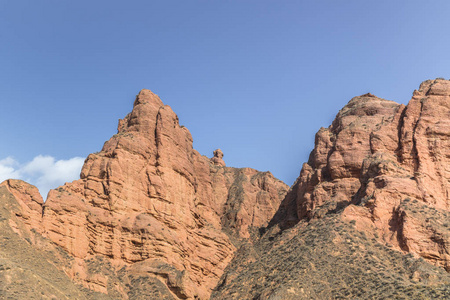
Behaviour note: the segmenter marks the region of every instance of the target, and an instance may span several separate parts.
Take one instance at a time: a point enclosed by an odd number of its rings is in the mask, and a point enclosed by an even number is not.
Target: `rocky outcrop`
[[[42,199],[36,187],[19,180],[9,180],[0,184],[0,299],[108,299],[106,295],[87,290],[73,282],[64,271],[65,267],[69,265],[71,258],[60,248],[44,237],[38,231],[41,225],[37,222],[42,216]]]
[[[287,190],[287,186],[267,172],[263,173],[248,168],[238,169],[225,167],[220,149],[215,151],[216,161],[210,161],[192,148],[192,137],[187,128],[180,126],[176,114],[149,90],[141,90],[135,101],[133,111],[119,122],[118,133],[106,142],[100,152],[89,155],[81,171],[81,179],[50,191],[43,212],[43,234],[74,257],[76,262],[70,272],[74,278],[92,290],[108,293],[108,277],[100,274],[94,279],[87,270],[87,260],[97,257],[104,257],[119,269],[124,268],[135,274],[144,275],[159,280],[174,298],[207,298],[233,256],[240,239],[251,236],[253,230],[266,225],[277,209]],[[125,287],[117,285],[117,292]]]
[[[279,223],[286,228],[303,219],[321,218],[326,214],[343,210],[342,217],[347,220],[355,220],[358,228],[372,234],[378,234],[381,240],[390,244],[401,250],[420,256],[435,264],[450,269],[449,231],[443,230],[447,221],[443,218],[440,231],[433,227],[425,220],[430,217],[426,214],[416,214],[405,208],[408,201],[414,200],[443,216],[448,213],[450,201],[450,81],[438,79],[425,81],[415,93],[407,106],[401,105],[368,94],[353,98],[338,114],[330,127],[320,129],[316,135],[315,146],[308,163],[304,164],[300,176],[292,190],[283,203],[273,223]]]
[[[387,299],[446,298],[450,295],[450,222],[449,202],[450,176],[450,81],[438,79],[423,82],[407,106],[366,94],[352,99],[337,115],[330,127],[320,129],[316,135],[314,148],[308,162],[304,164],[299,177],[289,192],[260,240],[253,244],[240,249],[225,271],[213,295],[212,299],[367,299],[380,298]]]
[[[28,230],[34,229],[42,233],[42,214],[44,201],[38,189],[34,186],[20,180],[9,179],[1,183],[0,187],[4,187],[15,198],[20,209],[17,209],[11,212],[18,218],[19,222],[26,226]],[[14,225],[14,220],[10,218],[11,228],[16,229],[18,225]]]
[[[226,165],[223,159],[224,154],[223,153],[221,150],[222,149],[216,149],[213,153],[213,157],[211,158],[211,162],[216,165],[221,166],[226,166]]]
[[[408,298],[447,298],[450,294],[450,213],[449,209],[450,175],[450,81],[438,79],[423,82],[406,106],[368,94],[353,98],[337,115],[330,127],[319,130],[308,162],[304,164],[299,177],[290,190],[269,172],[226,167],[221,150],[217,148],[211,160],[192,149],[192,138],[188,130],[179,124],[176,114],[149,90],[142,90],[137,97],[132,112],[119,122],[118,133],[105,143],[101,151],[88,156],[81,172],[81,179],[50,191],[45,205],[36,188],[21,181],[9,180],[0,185],[0,225],[4,239],[0,241],[0,296],[38,297],[38,292],[48,298],[73,296],[78,299],[208,299],[249,299]],[[22,278],[34,283],[45,279],[45,289],[22,292],[12,282]],[[64,289],[57,290],[57,282],[64,282]],[[25,259],[25,267],[16,267]],[[26,260],[27,256],[39,258]]]

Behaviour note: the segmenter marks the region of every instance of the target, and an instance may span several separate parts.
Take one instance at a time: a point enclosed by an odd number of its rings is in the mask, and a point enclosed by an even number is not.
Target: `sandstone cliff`
[[[406,106],[368,94],[353,98],[337,115],[330,127],[320,129],[308,162],[304,164],[299,177],[290,190],[268,172],[261,173],[249,168],[238,169],[226,167],[222,151],[216,150],[212,159],[202,156],[192,148],[192,138],[188,130],[179,124],[176,114],[149,90],[142,90],[137,97],[132,112],[119,122],[118,133],[105,143],[101,152],[88,155],[81,173],[81,179],[51,191],[45,204],[35,188],[21,181],[8,180],[0,185],[0,225],[4,233],[0,258],[0,296],[27,297],[39,295],[84,299],[268,299],[391,298],[450,298],[450,214],[449,210],[450,172],[450,81],[438,79],[423,82]],[[42,290],[24,292],[13,281],[25,277],[24,286],[30,287],[37,282],[47,282]],[[22,263],[29,253],[39,258]],[[59,291],[55,282],[65,283]],[[18,246],[24,251],[14,251]]]
[[[118,133],[105,143],[101,151],[88,156],[82,169],[80,179],[49,192],[48,198],[44,205],[37,191],[10,181],[5,184],[22,206],[22,218],[27,226],[35,230],[66,251],[75,261],[64,270],[75,281],[92,290],[108,294],[119,294],[125,298],[130,296],[126,280],[112,280],[111,277],[120,277],[118,270],[134,278],[145,277],[154,283],[153,287],[143,287],[170,298],[207,298],[230,261],[241,240],[249,237],[261,227],[265,226],[276,211],[288,188],[285,184],[275,178],[268,172],[263,173],[248,168],[238,169],[226,167],[224,163],[215,163],[192,148],[192,137],[186,127],[180,126],[176,114],[149,90],[142,90],[136,98],[132,112],[119,122]],[[93,272],[91,264],[103,265],[103,271]]]
[[[42,216],[42,199],[37,188],[19,180],[8,180],[0,185],[0,299],[108,299],[106,295],[94,292],[74,283],[64,272],[64,268],[69,267],[72,259],[67,253],[37,232],[35,228],[39,228],[39,223]]]
[[[437,280],[436,285],[443,284],[439,294],[449,296],[449,276],[438,269],[427,271],[425,266],[411,268],[411,263],[384,256],[394,249],[400,253],[410,253],[412,261],[423,262],[416,258],[422,258],[434,265],[450,270],[450,95],[450,81],[437,79],[423,82],[406,106],[368,94],[353,98],[338,114],[330,127],[320,129],[316,135],[314,148],[308,162],[304,164],[298,179],[282,203],[266,234],[255,247],[240,251],[225,273],[218,293],[212,296],[219,298],[250,296],[267,299],[275,296],[288,299],[342,296],[364,298],[380,297],[381,293],[376,286],[369,287],[360,280],[386,287],[386,292],[383,297],[396,297],[394,292],[410,297],[422,296],[431,297],[436,290],[425,288],[430,282],[426,278]],[[328,264],[299,245],[306,244],[324,255],[331,255],[347,262],[343,264],[328,257]],[[378,272],[390,269],[390,276],[399,276],[400,279],[388,282],[378,275],[374,277],[371,267],[377,265]],[[318,264],[325,264],[325,268],[333,268],[337,270],[341,284],[337,283],[323,270],[316,269]],[[252,284],[244,278],[261,271],[264,265],[264,275],[270,274],[271,279],[264,278],[259,274],[252,277]],[[287,272],[305,272],[305,276],[293,277]],[[297,262],[298,266],[285,266],[288,258]],[[300,257],[310,257],[310,263],[305,265]],[[413,291],[408,289],[417,284],[423,287]],[[328,282],[328,288],[320,288],[320,282]],[[309,272],[309,280],[304,279]],[[324,243],[326,239],[330,245]]]
[[[355,219],[358,227],[372,233],[377,232],[382,240],[404,251],[413,253],[450,270],[450,241],[447,233],[438,228],[444,228],[450,220],[445,217],[450,208],[450,81],[437,79],[423,82],[418,90],[414,91],[412,99],[406,107],[368,94],[354,98],[339,112],[331,126],[327,129],[323,128],[316,134],[316,144],[308,163],[304,165],[299,178],[288,198],[284,202],[283,207],[289,217],[276,217],[286,224],[286,219],[295,220],[319,218],[327,211],[320,209],[325,203],[329,210],[345,207],[343,217],[350,220]],[[425,219],[432,217],[426,214],[422,216],[413,213],[419,206],[436,212],[433,220],[441,225],[435,225]]]

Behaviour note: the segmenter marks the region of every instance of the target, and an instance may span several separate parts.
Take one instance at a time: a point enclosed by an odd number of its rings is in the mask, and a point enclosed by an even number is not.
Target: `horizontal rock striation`
[[[304,164],[299,177],[289,192],[260,240],[239,250],[225,271],[218,286],[212,295],[213,299],[383,299],[449,298],[450,294],[450,216],[449,208],[450,164],[450,81],[438,79],[423,82],[406,106],[368,94],[353,98],[337,115],[330,127],[320,129],[315,138],[315,145],[308,162]]]
[[[450,244],[449,232],[446,226],[449,221],[442,217],[439,227],[432,226],[426,213],[412,213],[410,209],[406,209],[406,202],[415,201],[427,208],[421,211],[436,210],[440,216],[445,216],[449,210],[450,198],[450,81],[440,79],[424,81],[414,93],[407,107],[369,94],[353,98],[338,114],[329,128],[321,128],[316,135],[314,149],[311,153],[308,163],[304,164],[300,175],[292,190],[286,198],[272,223],[279,223],[286,228],[303,219],[321,218],[326,214],[343,210],[343,218],[350,220],[356,220],[358,227],[371,233],[379,233],[380,239],[406,252],[410,252],[450,271]]]
[[[118,266],[129,268],[138,274],[159,278],[175,298],[207,298],[233,256],[237,246],[233,242],[249,237],[253,230],[266,225],[276,211],[288,188],[285,184],[273,177],[269,172],[263,173],[248,168],[236,169],[213,163],[193,149],[191,135],[187,128],[180,126],[177,115],[154,94],[148,90],[142,90],[136,98],[132,112],[119,122],[118,133],[105,143],[101,151],[88,156],[81,172],[81,179],[51,191],[44,207],[42,228],[43,234],[79,261],[99,256],[106,258]],[[107,293],[107,282],[98,285],[85,283],[91,288]],[[79,275],[78,280],[88,282],[88,277]],[[79,262],[79,268],[84,269],[85,263]]]
[[[101,151],[87,156],[80,179],[50,191],[45,204],[36,188],[18,180],[9,180],[0,184],[0,224],[3,234],[0,264],[0,296],[19,295],[23,298],[39,297],[38,292],[49,298],[74,296],[78,299],[308,299],[349,298],[362,299],[385,298],[449,298],[450,291],[450,81],[437,79],[423,82],[406,106],[368,94],[353,98],[337,115],[330,127],[320,129],[316,135],[314,148],[291,189],[267,172],[226,167],[222,151],[218,148],[210,160],[193,149],[191,133],[179,123],[177,115],[149,90],[142,90],[136,98],[132,112],[119,122],[118,133],[105,143]],[[23,292],[11,280],[26,278],[31,282],[48,281],[43,289]],[[29,259],[22,268],[17,263],[35,250],[39,259]],[[58,279],[65,284],[64,289],[56,290]],[[38,271],[40,265],[55,272]]]

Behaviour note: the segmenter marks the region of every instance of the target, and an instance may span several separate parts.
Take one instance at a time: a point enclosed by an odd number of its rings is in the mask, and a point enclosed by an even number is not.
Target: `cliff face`
[[[80,179],[51,191],[45,204],[35,188],[21,181],[9,180],[0,185],[0,224],[3,234],[0,263],[0,296],[15,296],[25,298],[42,294],[49,298],[67,296],[78,299],[208,299],[260,299],[389,298],[450,297],[450,97],[450,81],[438,79],[423,82],[407,106],[366,94],[352,99],[337,115],[330,127],[320,129],[308,162],[304,164],[299,177],[291,189],[267,172],[226,167],[222,151],[218,148],[211,159],[200,155],[192,146],[192,137],[187,129],[179,124],[176,114],[149,90],[142,90],[137,97],[132,112],[119,122],[118,133],[105,143],[101,151],[87,156]],[[42,290],[23,292],[13,282],[27,277],[25,286],[46,281]],[[28,256],[40,258],[27,260],[23,268],[18,266]],[[64,283],[64,290],[58,290],[55,282]]]
[[[329,128],[321,128],[316,135],[314,148],[308,162],[304,164],[298,179],[282,203],[266,234],[252,250],[242,250],[231,264],[224,276],[216,297],[225,298],[242,287],[239,295],[266,295],[262,298],[280,294],[284,298],[333,297],[339,294],[344,286],[354,280],[361,265],[377,265],[383,257],[387,245],[400,252],[409,253],[418,258],[422,258],[434,265],[450,270],[450,81],[438,79],[423,82],[406,107],[368,94],[353,98],[338,114]],[[325,255],[335,253],[344,259],[346,254],[350,260],[345,267],[335,261],[335,268],[348,272],[341,285],[337,284],[323,272],[317,271],[313,265],[326,263],[298,245],[308,240]],[[309,279],[291,278],[274,258],[285,259],[289,256],[309,257],[311,261]],[[396,264],[405,268],[398,276],[402,278],[407,273],[413,274],[395,283],[410,297],[408,287],[417,283],[407,281],[421,273],[416,269],[412,269],[401,261],[393,262],[390,257],[383,269],[390,269],[391,274],[397,274],[398,270],[388,264]],[[264,274],[274,274],[272,280],[256,275],[251,282],[260,282],[258,287],[249,288],[246,278],[249,274],[260,272],[260,260],[264,266]],[[361,282],[354,287],[347,286],[344,296],[360,297],[358,290],[368,286]],[[358,278],[385,285],[383,278],[374,278],[359,274]],[[271,282],[291,287],[292,295],[286,290],[278,290]],[[377,295],[375,286],[362,294],[369,298]],[[376,254],[370,258],[361,259],[355,251]],[[316,287],[323,279],[331,285],[326,289]],[[358,231],[364,233],[364,240],[354,241]],[[305,266],[291,267],[291,272],[302,272]],[[316,239],[328,239],[331,246],[324,245]],[[298,281],[309,281],[316,276],[308,287]],[[448,275],[441,275],[444,279],[448,288]],[[352,224],[351,228],[343,229],[344,224]],[[372,244],[364,241],[373,238]],[[427,295],[428,291],[422,290],[423,295]],[[251,293],[248,288],[258,290]],[[297,245],[292,243],[300,238]],[[357,248],[348,247],[357,244]],[[349,236],[350,229],[354,232]]]
[[[339,112],[331,126],[326,129],[322,128],[316,135],[316,142],[309,161],[303,168],[296,184],[284,205],[291,220],[318,218],[328,211],[319,208],[325,204],[332,210],[345,207],[343,217],[350,220],[355,219],[358,227],[369,232],[378,232],[382,240],[404,251],[413,253],[450,270],[450,241],[446,231],[426,220],[430,216],[412,213],[420,206],[437,212],[435,221],[444,225],[448,222],[445,217],[449,210],[450,194],[450,81],[438,80],[426,81],[415,91],[411,100],[407,106],[381,99],[369,94],[354,98]],[[288,218],[283,217],[280,222],[285,222]]]
[[[236,245],[231,242],[249,237],[253,230],[266,225],[277,209],[288,188],[285,184],[273,177],[269,172],[261,173],[251,169],[237,169],[215,164],[192,149],[192,138],[187,128],[179,125],[178,118],[169,106],[165,106],[157,96],[148,90],[142,90],[137,97],[132,112],[119,122],[118,133],[105,143],[101,151],[88,156],[82,169],[80,180],[70,183],[50,192],[44,207],[42,231],[44,235],[76,258],[77,262],[71,271],[75,279],[98,291],[108,292],[107,278],[98,279],[99,284],[92,283],[86,276],[86,259],[98,256],[104,257],[118,266],[130,268],[136,273],[160,278],[174,297],[207,298],[236,251]]]
[[[73,282],[64,271],[71,263],[71,259],[67,253],[37,232],[36,228],[41,227],[42,207],[43,201],[37,188],[19,180],[8,180],[0,184],[0,299],[109,299],[106,295],[88,290]]]

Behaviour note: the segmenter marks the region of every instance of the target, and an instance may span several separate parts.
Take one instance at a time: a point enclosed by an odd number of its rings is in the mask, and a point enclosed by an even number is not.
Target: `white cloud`
[[[7,158],[0,160],[0,182],[2,182],[7,179],[19,179],[20,177],[19,172],[14,168],[19,164],[11,157],[7,157]]]
[[[55,160],[55,157],[39,155],[35,157],[32,161],[22,164],[10,157],[0,160],[0,182],[1,182],[7,179],[21,179],[37,186],[44,199],[46,198],[48,191],[62,185],[66,182],[70,182],[79,178],[84,159],[80,157],[76,157],[66,160]]]

